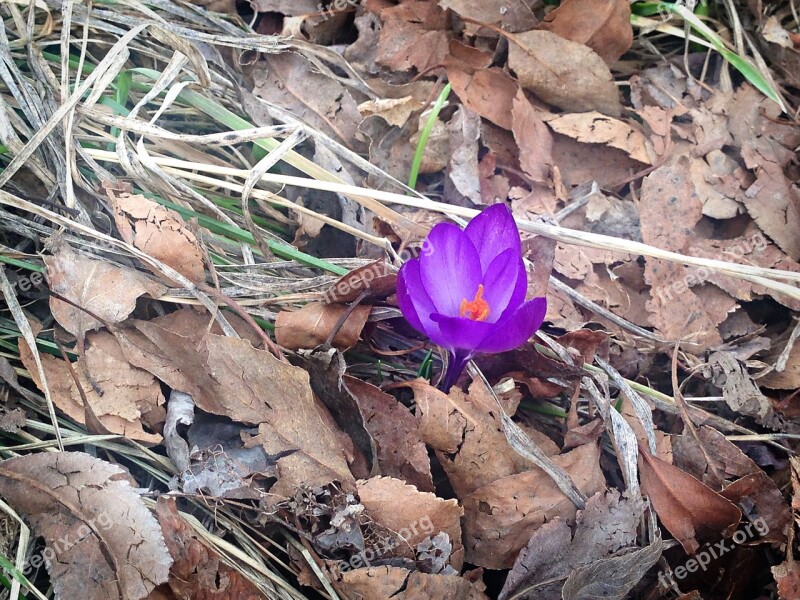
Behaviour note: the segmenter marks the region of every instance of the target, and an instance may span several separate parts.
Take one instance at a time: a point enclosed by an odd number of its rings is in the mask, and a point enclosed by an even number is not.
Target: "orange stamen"
[[[479,284],[476,294],[473,300],[469,301],[465,298],[461,301],[459,313],[461,317],[465,317],[475,321],[485,321],[488,317],[490,313],[490,306],[483,298],[484,286]]]

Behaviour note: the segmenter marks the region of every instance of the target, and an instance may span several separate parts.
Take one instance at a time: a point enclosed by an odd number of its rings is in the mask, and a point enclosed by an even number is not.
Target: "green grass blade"
[[[437,99],[426,122],[419,139],[411,167],[408,183],[408,187],[415,189],[419,173],[420,166],[430,134],[439,114],[445,103],[451,91],[451,85],[449,82],[442,90]]]

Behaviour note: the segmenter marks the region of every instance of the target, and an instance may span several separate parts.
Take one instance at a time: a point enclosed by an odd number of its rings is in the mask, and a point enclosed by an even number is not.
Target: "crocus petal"
[[[421,282],[439,313],[452,316],[458,315],[462,299],[473,299],[482,280],[479,255],[473,244],[460,228],[453,224],[445,223],[434,226],[427,239],[431,250],[420,257],[420,270]]]
[[[508,249],[495,258],[490,265],[484,277],[484,292],[483,297],[490,306],[489,322],[496,322],[507,309],[515,309],[524,301],[527,290],[527,275],[521,256],[512,249]]]
[[[546,314],[546,298],[536,298],[513,310],[508,310],[496,323],[475,321],[460,317],[451,317],[439,314],[432,315],[432,319],[438,323],[443,338],[447,340],[447,349],[467,349],[477,353],[498,353],[513,349],[521,345],[530,338],[541,325]]]
[[[473,351],[491,334],[496,324],[486,321],[476,321],[463,317],[456,317],[435,313],[432,318],[438,325],[441,332],[441,337],[447,341],[441,345],[449,350],[466,350]]]
[[[538,297],[527,302],[509,314],[505,315],[494,325],[490,334],[481,341],[475,349],[476,352],[489,353],[496,353],[503,352],[517,348],[527,341],[543,323],[547,309],[546,297]]]
[[[429,316],[437,310],[425,290],[420,278],[420,263],[418,259],[408,260],[399,270],[397,282],[397,297],[399,308],[411,326],[430,337],[439,337],[439,327]]]
[[[479,254],[482,272],[487,275],[489,266],[500,254],[509,249],[513,249],[517,255],[521,255],[521,242],[517,227],[509,208],[503,204],[495,204],[484,210],[470,221],[464,232],[473,243]]]

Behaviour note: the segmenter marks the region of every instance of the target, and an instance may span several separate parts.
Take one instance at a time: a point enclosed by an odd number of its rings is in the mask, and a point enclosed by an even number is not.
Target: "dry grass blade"
[[[651,257],[682,264],[708,268],[732,277],[753,282],[786,295],[790,298],[800,299],[800,289],[781,281],[800,282],[800,273],[759,267],[718,260],[694,257],[660,249],[640,242],[588,232],[573,230],[549,224],[517,219],[518,226],[524,231],[541,235],[566,243]],[[450,215],[471,218],[478,214],[476,210],[429,200],[412,198],[398,194],[343,184],[292,176],[267,173],[262,176],[261,181],[341,193],[357,200],[368,198],[388,204],[392,203]],[[154,158],[156,163],[187,179],[200,177],[191,171],[199,169],[211,174],[242,179],[249,177],[249,171],[213,165],[202,165],[172,158]],[[114,160],[110,153],[98,150],[88,152],[93,157],[100,160]],[[371,203],[364,206],[372,208]]]

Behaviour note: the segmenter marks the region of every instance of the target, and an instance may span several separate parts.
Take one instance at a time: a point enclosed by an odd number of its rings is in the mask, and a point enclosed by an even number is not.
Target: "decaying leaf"
[[[640,581],[661,556],[662,550],[662,540],[658,537],[657,541],[643,548],[639,548],[620,555],[599,560],[589,565],[577,569],[568,576],[562,591],[563,600],[587,600],[591,598],[601,598],[609,600],[623,600]]]
[[[646,165],[652,162],[648,153],[648,142],[641,130],[626,122],[608,116],[595,111],[582,113],[570,113],[559,115],[542,115],[542,119],[556,133],[570,137],[580,142],[606,145],[623,151],[631,158]]]
[[[541,28],[555,33],[564,38],[586,45],[593,50],[607,63],[615,62],[630,46],[633,40],[633,33],[630,20],[630,3],[626,0],[565,0],[554,10],[547,14]]]
[[[268,486],[268,479],[278,477],[275,464],[278,459],[293,452],[289,450],[269,457],[261,446],[245,447],[243,439],[257,434],[257,429],[234,423],[222,417],[199,412],[186,433],[187,446],[192,450],[187,459],[188,463],[178,475],[182,492],[189,494],[199,494],[216,498],[245,499],[260,499]],[[174,394],[170,399],[170,405],[174,400]]]
[[[118,338],[128,360],[136,366],[149,371],[173,389],[190,394],[197,407],[206,412],[227,417],[235,421],[259,426],[259,435],[247,441],[246,446],[262,444],[267,455],[280,457],[277,461],[278,482],[272,491],[276,494],[291,495],[296,484],[320,485],[333,481],[351,482],[353,478],[347,463],[356,460],[354,444],[337,426],[325,407],[314,398],[309,383],[308,372],[280,361],[269,352],[254,348],[249,341],[205,333],[201,328],[187,331],[173,318],[164,317],[151,322],[135,321],[132,328],[120,333]]]
[[[374,477],[368,480],[357,482],[358,496],[369,516],[377,523],[391,532],[396,532],[402,541],[394,546],[393,555],[413,558],[417,545],[441,532],[446,533],[452,546],[449,563],[457,570],[461,568],[464,558],[464,549],[461,539],[461,525],[460,520],[464,512],[455,499],[445,500],[431,493],[421,492],[411,485],[390,477]]]
[[[87,339],[85,354],[70,366],[66,362],[48,354],[39,355],[55,405],[69,417],[82,424],[86,423],[84,402],[70,370],[75,374],[92,412],[106,430],[148,444],[158,444],[162,438],[160,434],[147,432],[143,428],[143,418],[149,413],[159,410],[165,401],[158,382],[151,374],[130,364],[113,335],[103,331],[90,334]],[[24,340],[20,339],[19,347],[21,360],[38,388],[43,389],[33,356]]]
[[[512,129],[512,102],[519,89],[519,84],[500,69],[496,67],[473,70],[464,70],[460,65],[451,65],[447,67],[448,79],[458,97],[468,109],[486,119],[507,130]]]
[[[512,566],[520,550],[525,547],[533,533],[544,524],[558,517],[570,522],[575,521],[576,507],[559,489],[551,478],[536,466],[530,470],[498,479],[480,488],[462,500],[464,508],[464,542],[467,562],[492,569],[504,569]],[[552,457],[553,462],[565,470],[580,490],[587,496],[592,495],[605,489],[605,480],[599,465],[600,450],[598,444],[585,444],[565,454]]]
[[[382,10],[383,26],[376,50],[375,62],[396,71],[407,71],[414,69],[421,73],[443,63],[448,51],[448,42],[446,33],[437,27],[437,20],[442,18],[443,13],[434,3],[412,2]],[[438,11],[438,15],[431,14]]]
[[[80,337],[90,330],[102,327],[102,323],[79,308],[84,308],[108,323],[114,324],[125,320],[135,308],[137,299],[146,294],[157,299],[167,288],[141,272],[84,256],[75,251],[63,241],[54,241],[53,254],[44,258],[49,286],[55,292],[75,303],[77,307],[52,297],[50,301],[50,308],[58,323],[73,335]]]
[[[252,74],[254,81],[253,93],[258,97],[275,104],[291,113],[293,117],[301,120],[333,137],[340,139],[348,146],[356,144],[358,128],[361,118],[357,105],[349,90],[337,81],[321,73],[312,67],[311,63],[298,53],[285,52],[280,54],[265,55]]]
[[[495,401],[488,393],[481,382],[473,382],[467,395],[457,388],[453,388],[449,395],[420,380],[408,383],[414,390],[418,416],[420,420],[419,434],[424,441],[434,449],[458,497],[462,499],[483,486],[502,478],[533,468],[533,464],[514,451],[507,440]],[[506,407],[506,412],[513,415],[519,398]]]
[[[307,304],[297,311],[282,311],[278,313],[275,324],[275,333],[278,344],[292,350],[316,348],[326,342],[337,326],[339,327],[331,341],[332,346],[343,351],[348,349],[356,344],[370,314],[370,305],[360,305],[351,310],[348,306],[337,304],[328,304],[316,302]]]
[[[595,110],[614,117],[620,116],[621,108],[619,94],[610,71],[601,58],[587,46],[565,39],[550,31],[536,30],[514,35],[509,44],[509,65],[517,75],[520,84],[548,103],[568,111],[582,112]]]
[[[481,132],[481,120],[479,116],[465,107],[459,107],[447,124],[450,152],[450,157],[447,168],[446,190],[451,189],[475,204],[480,204],[482,200],[478,158],[480,150],[479,140]]]
[[[376,115],[382,118],[391,125],[398,127],[402,127],[409,119],[412,114],[422,108],[421,103],[412,96],[406,96],[402,98],[389,98],[372,100],[359,104],[358,109],[365,118],[371,115]]]
[[[176,600],[260,600],[266,598],[252,582],[244,578],[241,572],[227,565],[213,548],[206,545],[179,513],[174,499],[162,497],[158,501],[155,512],[173,561],[168,582],[162,588],[168,588]]]
[[[433,492],[434,488],[432,479],[430,461],[427,451],[418,431],[418,423],[410,411],[393,397],[370,384],[353,377],[345,375],[342,382],[356,398],[364,415],[366,428],[375,441],[377,448],[377,458],[381,474],[405,481],[423,492]]]
[[[377,473],[377,445],[366,426],[368,417],[357,399],[344,383],[343,379],[346,369],[346,363],[342,353],[329,350],[306,353],[294,358],[294,364],[308,372],[313,393],[325,406],[341,430],[348,435],[359,451],[358,458],[364,457],[364,464],[350,464],[351,470],[357,478],[366,478]]]
[[[577,512],[574,536],[566,520],[558,518],[535,531],[526,546],[520,552],[507,578],[499,599],[506,600],[511,597],[516,597],[526,590],[522,597],[543,600],[561,600],[562,588],[567,577],[574,570],[610,556],[624,549],[636,548],[637,530],[645,507],[642,499],[625,495],[621,497],[617,491],[596,494],[587,501],[585,509]]]
[[[736,528],[741,518],[741,511],[731,502],[682,470],[651,455],[645,449],[639,453],[640,459],[640,471],[642,488],[650,500],[664,527],[680,542],[687,554],[693,555],[700,546],[699,540],[726,537]]]
[[[749,543],[767,542],[782,544],[786,542],[786,533],[791,521],[791,517],[789,507],[776,483],[763,471],[759,470],[747,475],[727,486],[721,493],[726,498],[738,505],[746,517],[759,526],[757,530],[760,537],[753,535]]]
[[[512,131],[520,151],[520,165],[527,176],[535,183],[544,183],[550,181],[553,164],[552,154],[553,142],[551,133],[534,107],[525,96],[524,90],[519,89],[513,100],[511,113],[512,119]]]
[[[158,585],[166,581],[172,560],[157,522],[131,486],[136,484],[122,468],[79,452],[43,453],[8,459],[0,465],[0,495],[17,511],[29,520],[37,534],[45,538],[47,548],[42,555],[53,582],[56,596],[63,599],[80,598],[91,600],[138,600],[145,597]]]
[[[736,303],[729,295],[712,286],[706,285],[696,270],[673,262],[647,257],[645,265],[645,280],[651,287],[651,299],[646,305],[651,323],[669,339],[685,339],[695,347],[703,348],[722,342],[716,326],[724,321]],[[666,250],[683,252],[691,241],[695,227],[702,217],[702,203],[692,183],[688,160],[680,158],[675,165],[659,167],[643,180],[640,205],[641,233],[644,242]]]
[[[487,600],[488,598],[483,592],[483,586],[477,583],[473,583],[461,576],[428,574],[390,566],[377,566],[349,571],[342,575],[342,585],[351,598],[362,600],[429,600],[433,598],[444,600]]]
[[[439,5],[444,8],[450,9],[459,15],[475,21],[489,25],[499,25],[503,30],[512,32],[523,31],[533,28],[537,22],[530,5],[523,0],[504,0],[496,2],[486,2],[482,0],[439,0]]]
[[[703,425],[695,429],[696,437],[685,427],[682,435],[678,436],[673,445],[674,464],[701,481],[717,492],[721,491],[726,480],[736,477],[741,477],[759,472],[759,467],[732,442],[716,429]]]
[[[122,239],[174,269],[195,283],[203,283],[205,279],[205,272],[203,264],[203,254],[195,234],[189,230],[183,219],[179,214],[148,199],[141,195],[123,194],[111,195],[110,202],[114,210],[115,221]]]
[[[709,363],[712,373],[712,381],[722,389],[724,400],[737,413],[751,417],[761,424],[776,429],[782,429],[780,417],[776,414],[768,398],[761,392],[744,366],[731,352],[714,352],[709,357]]]

